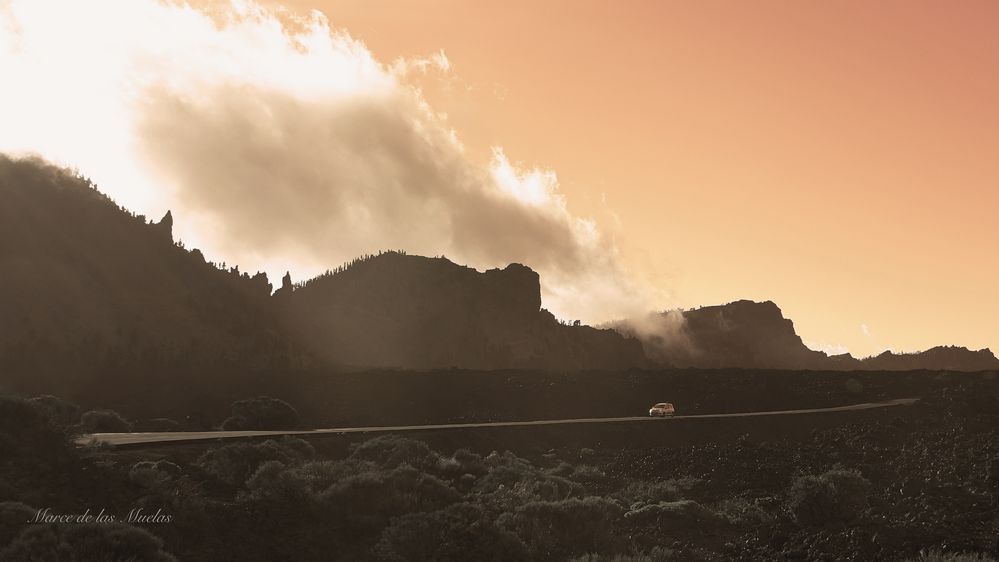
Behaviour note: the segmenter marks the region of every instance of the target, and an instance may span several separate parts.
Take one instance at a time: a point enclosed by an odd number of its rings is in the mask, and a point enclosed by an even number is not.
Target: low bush
[[[364,472],[350,476],[336,482],[319,495],[319,501],[345,519],[357,525],[370,528],[380,528],[385,526],[391,518],[409,513],[435,511],[461,500],[461,494],[446,482],[404,464],[393,469]]]
[[[80,419],[80,430],[84,433],[124,433],[132,431],[133,425],[116,411],[107,409],[90,410],[83,414]]]
[[[44,407],[35,402],[16,397],[0,396],[0,457],[6,461],[18,459],[22,457],[34,459],[51,459],[60,458],[71,454],[66,433],[51,422],[45,412]]]
[[[751,500],[743,498],[733,498],[719,503],[714,509],[719,515],[731,523],[738,524],[760,525],[772,522],[773,518],[760,504],[758,500]]]
[[[620,499],[629,505],[638,503],[643,504],[652,504],[667,501],[675,501],[681,499],[681,491],[676,482],[672,480],[656,481],[651,481],[637,480],[629,483],[625,488],[614,494],[615,497]]]
[[[36,406],[49,420],[54,426],[64,431],[78,424],[80,419],[80,409],[77,405],[58,397],[51,395],[43,395],[31,399],[30,402]]]
[[[389,434],[365,441],[351,446],[350,459],[369,462],[373,463],[381,468],[388,469],[395,468],[404,464],[423,470],[434,471],[440,467],[442,458],[424,442],[412,439]]]
[[[371,462],[349,459],[342,461],[309,462],[295,466],[273,460],[263,462],[247,480],[246,491],[238,496],[246,504],[264,503],[280,509],[313,509],[324,517],[367,529],[381,529],[393,517],[415,512],[436,511],[461,500],[461,494],[447,482],[405,464],[389,469],[384,469]]]
[[[859,472],[844,470],[832,470],[817,476],[812,475],[797,478],[790,489],[789,510],[797,523],[804,526],[815,526],[850,523],[858,519],[863,513],[867,506],[870,483]]]
[[[715,512],[692,500],[680,500],[676,501],[644,505],[630,510],[624,515],[625,519],[638,524],[648,524],[653,523],[663,527],[692,529],[708,525],[717,525],[727,522],[724,518]]]
[[[455,451],[452,456],[440,458],[438,462],[438,469],[441,474],[451,477],[465,478],[467,482],[469,476],[473,479],[487,473],[489,469],[486,465],[481,455],[472,452],[465,449],[460,449]]]
[[[573,559],[572,562],[677,562],[688,559],[682,557],[674,551],[670,549],[659,547],[655,547],[647,553],[633,554],[626,554],[604,555],[590,553]]]
[[[615,539],[615,527],[624,510],[614,501],[600,497],[572,498],[560,501],[534,501],[517,508],[511,513],[505,513],[498,519],[498,524],[516,534],[527,546],[533,560],[561,560],[589,553],[603,554],[613,552],[618,543]]]
[[[175,562],[175,558],[162,550],[163,541],[144,529],[120,523],[87,523],[61,526],[53,525],[31,525],[26,528],[0,552],[0,561],[53,561],[57,560]]]
[[[36,510],[21,502],[0,502],[0,545],[9,544],[36,515]]]
[[[557,466],[547,471],[551,474],[569,479],[579,483],[589,484],[600,483],[607,480],[606,474],[600,469],[591,465],[572,465],[566,462],[560,462]]]
[[[285,437],[279,440],[268,440],[261,443],[234,443],[207,451],[196,461],[196,465],[222,482],[239,487],[266,461],[276,461],[285,465],[310,459],[316,454],[310,444],[301,439],[290,437]]]
[[[508,451],[501,454],[494,452],[482,460],[487,472],[475,482],[474,493],[487,496],[493,495],[492,501],[485,501],[505,510],[511,510],[516,506],[532,500],[554,501],[563,500],[581,493],[582,489],[580,485],[565,478],[545,471],[530,462]],[[513,500],[512,505],[505,502],[503,498]]]
[[[182,471],[178,465],[172,462],[165,460],[157,461],[141,461],[134,464],[129,471],[129,480],[146,488],[154,488],[171,479],[179,475]]]
[[[375,557],[380,560],[404,562],[411,560],[432,561],[464,561],[499,562],[528,560],[528,549],[518,537],[494,524],[480,507],[462,502],[434,512],[408,514],[396,519],[382,532],[380,540],[374,548]]]
[[[249,503],[261,503],[276,507],[294,506],[305,507],[310,503],[316,503],[316,491],[310,488],[308,480],[299,472],[290,470],[280,462],[271,460],[263,463],[258,468],[246,482],[246,492],[239,495],[240,502]]]
[[[908,559],[906,562],[997,562],[994,558],[985,554],[973,553],[945,553],[938,551],[931,551],[919,554],[917,557]]]

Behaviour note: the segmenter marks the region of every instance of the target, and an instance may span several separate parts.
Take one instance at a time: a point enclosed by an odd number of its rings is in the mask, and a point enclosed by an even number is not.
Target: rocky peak
[[[172,214],[169,209],[164,216],[158,222],[153,225],[156,230],[163,236],[172,242],[173,238],[172,232],[173,220]]]

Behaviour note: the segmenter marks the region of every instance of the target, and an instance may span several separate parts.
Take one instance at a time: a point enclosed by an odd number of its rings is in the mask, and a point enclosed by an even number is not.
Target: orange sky
[[[454,74],[444,86],[430,84],[426,94],[436,110],[445,111],[466,146],[483,154],[500,144],[512,160],[556,170],[571,211],[603,221],[611,211],[621,220],[615,234],[631,268],[652,272],[680,307],[714,304],[741,298],[776,301],[812,346],[844,346],[858,355],[947,344],[999,348],[999,292],[996,288],[999,230],[993,220],[999,204],[999,3],[989,1],[681,2],[396,0],[292,0],[285,5],[323,10],[334,27],[345,28],[384,61],[445,50]]]

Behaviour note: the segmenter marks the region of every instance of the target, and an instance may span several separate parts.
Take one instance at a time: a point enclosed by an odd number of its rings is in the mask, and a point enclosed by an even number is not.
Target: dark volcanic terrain
[[[131,548],[171,553],[184,560],[520,560],[625,561],[824,560],[918,560],[921,552],[976,553],[984,557],[946,558],[955,561],[988,561],[999,553],[999,378],[996,374],[922,373],[839,375],[840,395],[860,402],[890,392],[922,395],[917,405],[867,411],[751,418],[421,432],[417,438],[390,435],[374,439],[355,434],[302,441],[291,438],[120,449],[72,449],[44,422],[53,410],[3,397],[0,412],[21,414],[1,431],[35,436],[34,447],[18,448],[15,440],[0,438],[7,461],[0,468],[0,513],[9,545],[0,559],[18,560],[43,538],[79,547],[81,539],[65,526],[24,524],[36,506],[49,506],[57,513],[77,513],[92,505],[120,514],[138,506],[171,515],[171,524],[103,527],[132,538]],[[731,404],[756,405],[766,393],[710,383],[719,373],[690,372],[674,380],[678,394],[659,394],[685,408],[682,388],[710,387],[708,408]],[[832,375],[776,381],[785,389],[769,402],[787,407],[825,401],[837,379]],[[642,394],[640,381],[618,381],[623,394]],[[476,404],[465,404],[467,416],[454,409],[456,418],[477,416]]]

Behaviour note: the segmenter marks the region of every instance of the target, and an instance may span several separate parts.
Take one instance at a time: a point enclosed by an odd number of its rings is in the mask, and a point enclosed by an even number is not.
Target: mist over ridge
[[[830,370],[990,369],[999,365],[989,350],[974,352],[961,348],[938,348],[912,355],[885,354],[862,360],[845,355],[832,356],[808,349],[775,303],[743,301],[691,310],[648,314],[601,329],[558,317],[542,308],[542,276],[518,262],[482,272],[441,257],[429,258],[393,251],[367,255],[297,284],[287,275],[275,292],[265,273],[251,274],[232,264],[210,263],[200,251],[174,241],[172,212],[155,222],[121,208],[83,177],[38,160],[16,160],[0,156],[0,194],[5,204],[0,212],[0,263],[6,273],[0,283],[1,363],[25,373],[36,367],[56,371],[69,365],[97,372],[150,364],[182,370],[214,365],[255,369],[306,368],[323,365],[341,369],[529,369],[552,370],[660,368],[764,368]]]
[[[39,155],[50,161],[82,170],[124,206],[157,216],[172,208],[178,238],[224,261],[267,272],[273,280],[289,268],[301,279],[363,254],[399,247],[424,255],[444,254],[481,269],[521,262],[542,273],[546,306],[564,316],[596,322],[635,313],[660,298],[649,284],[629,273],[620,258],[612,230],[591,218],[571,214],[554,170],[522,165],[497,146],[485,159],[468,151],[446,116],[430,106],[413,77],[446,76],[453,70],[443,51],[424,58],[381,61],[361,42],[317,12],[297,14],[251,1],[220,3],[213,11],[154,0],[64,4],[47,0],[12,0],[0,14],[0,31],[14,40],[0,43],[0,67],[7,85],[0,93],[0,152]]]

